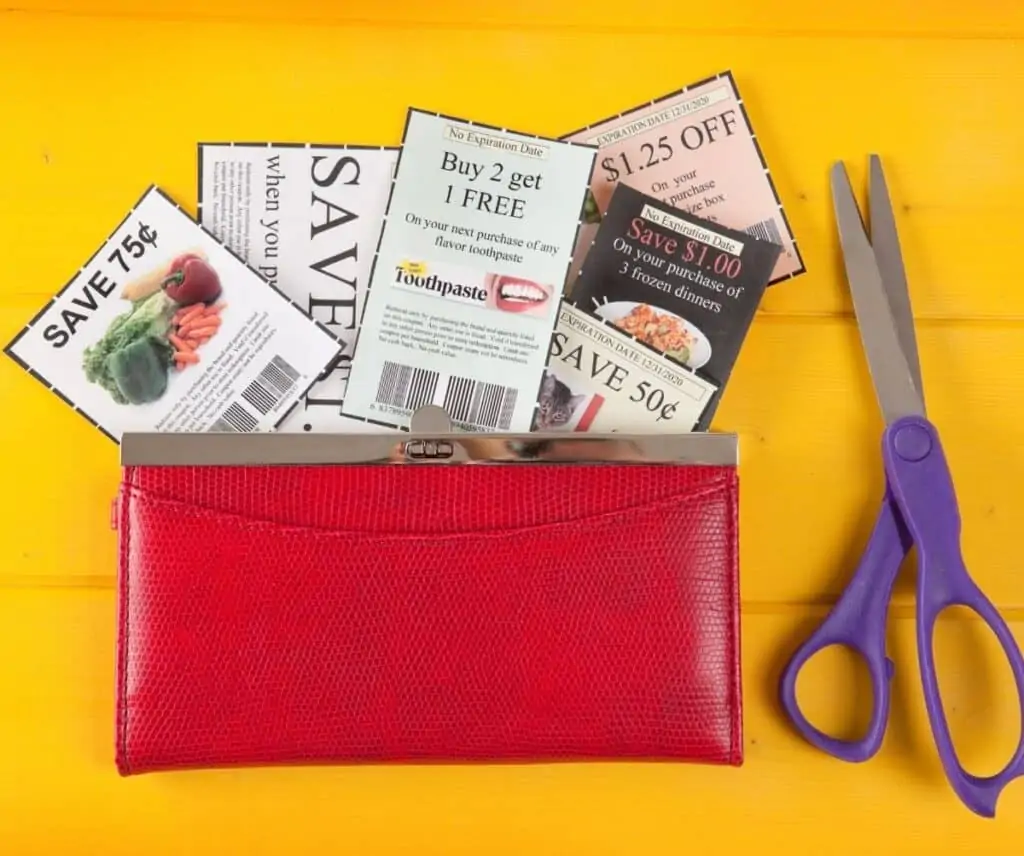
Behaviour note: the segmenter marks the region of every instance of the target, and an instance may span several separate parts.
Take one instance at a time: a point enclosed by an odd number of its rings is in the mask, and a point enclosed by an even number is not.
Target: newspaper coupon
[[[406,429],[415,410],[430,403],[442,406],[459,430],[529,430],[594,159],[594,148],[509,131],[410,109],[383,232],[374,262],[342,413],[378,423]]]
[[[562,139],[589,143],[600,147],[592,180],[588,222],[578,238],[566,291],[570,293],[615,187],[621,182],[696,217],[741,231],[783,247],[770,276],[769,285],[805,272],[804,265],[790,226],[731,72],[725,72],[566,135]]]
[[[201,144],[199,148],[199,222],[338,338],[345,348],[279,426],[280,431],[330,431],[351,433],[382,428],[343,416],[340,408],[345,395],[358,325],[399,149],[395,148],[302,144]]]
[[[267,283],[186,214],[158,188],[150,188],[97,251],[5,349],[6,353],[116,442],[127,431],[216,431],[247,432],[272,430],[341,349],[338,340]]]
[[[684,432],[693,430],[716,390],[716,385],[685,368],[645,348],[604,322],[567,303],[563,303],[551,345],[549,361],[542,382],[532,430],[549,431],[652,433]]]

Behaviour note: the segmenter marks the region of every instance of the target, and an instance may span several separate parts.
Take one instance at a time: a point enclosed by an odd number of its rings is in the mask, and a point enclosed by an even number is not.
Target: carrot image
[[[211,337],[216,331],[219,325],[205,324],[202,326],[198,326],[188,329],[188,337],[193,339],[204,336]]]
[[[203,314],[204,308],[202,304],[194,304],[192,306],[179,310],[174,322],[180,326],[185,324],[192,318],[198,317]]]
[[[172,319],[172,331],[168,335],[168,340],[174,349],[173,358],[176,370],[181,371],[190,366],[200,362],[198,348],[210,340],[222,324],[221,313],[226,306],[226,303],[206,304],[200,302],[177,310]]]
[[[201,315],[190,319],[182,324],[179,328],[179,334],[191,334],[191,331],[206,327],[218,327],[221,323],[221,319],[216,316]]]

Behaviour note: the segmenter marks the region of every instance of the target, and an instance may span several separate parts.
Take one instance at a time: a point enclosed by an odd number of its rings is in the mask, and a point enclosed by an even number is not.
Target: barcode
[[[279,355],[274,356],[242,393],[242,398],[262,415],[267,415],[294,387],[300,376],[299,372]]]
[[[768,218],[752,225],[743,230],[747,233],[756,238],[770,242],[779,246],[783,246],[783,240],[777,225],[773,218]]]
[[[517,389],[456,376],[452,376],[448,384],[444,400],[444,408],[453,422],[461,422],[476,426],[506,430],[510,427],[517,396]]]
[[[432,403],[439,379],[439,372],[385,361],[382,371],[375,399],[377,403],[414,411],[421,407]]]
[[[208,430],[212,432],[251,432],[255,430],[258,424],[257,419],[238,402],[234,402],[223,412]]]

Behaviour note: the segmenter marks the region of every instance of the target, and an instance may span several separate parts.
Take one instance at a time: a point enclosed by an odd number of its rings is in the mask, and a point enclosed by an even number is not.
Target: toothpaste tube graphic
[[[404,290],[503,312],[549,319],[554,293],[553,285],[508,274],[489,272],[456,265],[415,260],[407,260],[395,265],[392,286]]]

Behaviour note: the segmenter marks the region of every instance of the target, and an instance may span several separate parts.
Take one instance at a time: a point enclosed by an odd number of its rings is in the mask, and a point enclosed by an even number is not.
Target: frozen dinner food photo
[[[601,305],[594,310],[595,314],[634,338],[692,369],[700,368],[707,363],[711,356],[711,346],[706,336],[694,325],[680,316],[667,310],[644,303],[625,301],[616,301]]]

